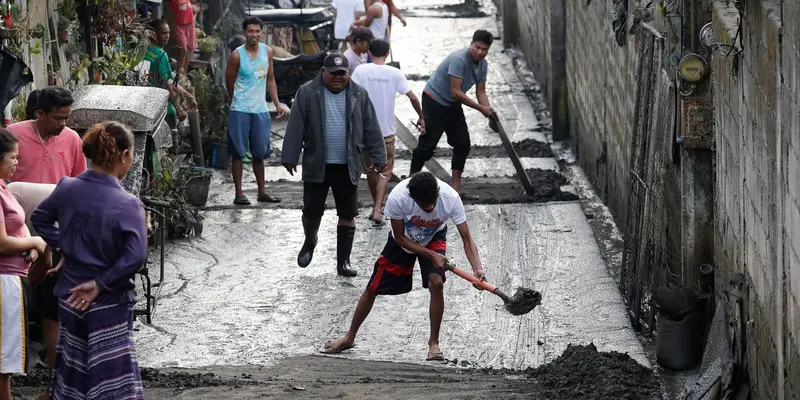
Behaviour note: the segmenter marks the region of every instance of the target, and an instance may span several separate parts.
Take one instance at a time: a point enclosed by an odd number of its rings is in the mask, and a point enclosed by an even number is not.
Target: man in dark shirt
[[[377,170],[382,173],[386,168],[386,154],[382,132],[372,104],[365,89],[350,81],[348,60],[340,54],[332,53],[325,60],[322,74],[299,89],[294,101],[283,143],[282,164],[292,176],[296,172],[301,150],[303,154],[302,174],[304,189],[303,200],[304,204],[302,221],[306,238],[298,256],[298,265],[304,268],[310,264],[317,241],[317,235],[329,189],[333,192],[339,219],[337,230],[337,272],[340,276],[353,277],[358,272],[350,267],[350,257],[355,231],[355,218],[358,212],[357,188],[362,172],[363,148],[367,151]]]

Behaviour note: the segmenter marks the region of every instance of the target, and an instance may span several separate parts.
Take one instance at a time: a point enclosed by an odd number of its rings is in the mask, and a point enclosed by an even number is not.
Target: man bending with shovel
[[[430,172],[420,172],[398,184],[389,195],[384,212],[391,220],[392,229],[381,255],[374,265],[374,270],[366,289],[361,295],[349,330],[344,337],[327,342],[322,352],[331,354],[353,348],[357,331],[368,315],[378,295],[396,295],[411,292],[413,279],[412,275],[415,261],[419,260],[423,287],[431,291],[430,318],[431,328],[427,360],[445,360],[439,345],[439,333],[444,309],[443,286],[445,281],[446,245],[447,228],[445,224],[448,219],[455,224],[462,239],[466,255],[473,269],[474,276],[481,280],[485,280],[480,258],[466,222],[465,211],[459,194],[447,184],[437,179]]]

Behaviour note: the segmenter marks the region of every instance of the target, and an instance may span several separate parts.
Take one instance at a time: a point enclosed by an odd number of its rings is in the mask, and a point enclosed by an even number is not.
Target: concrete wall
[[[711,66],[716,148],[715,163],[714,244],[717,292],[721,294],[727,289],[728,277],[737,272],[745,273],[746,279],[745,319],[748,327],[746,353],[756,397],[760,399],[800,398],[800,46],[800,1],[753,0],[747,2],[740,40],[743,47],[742,55],[725,57],[727,50],[715,51]],[[564,0],[566,7],[566,63],[570,132],[581,165],[614,215],[622,230],[625,226],[635,99],[636,47],[631,36],[626,47],[617,46],[612,33],[613,0],[576,1]],[[548,94],[552,87],[550,22],[551,2],[544,0],[506,0],[516,2],[521,46],[529,63]],[[731,43],[738,29],[738,13],[722,0],[714,0],[713,19],[717,40]]]
[[[611,25],[613,18],[613,1],[594,0],[587,6],[585,1],[566,1],[566,68],[571,137],[576,148],[579,162],[588,175],[599,195],[610,208],[620,228],[624,230],[629,187],[629,174],[636,94],[636,64],[635,49],[632,35],[626,46],[620,47],[615,41]]]
[[[715,227],[716,279],[718,292],[724,289],[730,274],[741,272],[746,275],[747,297],[745,309],[748,326],[747,355],[756,399],[800,398],[800,245],[800,102],[800,70],[800,26],[796,22],[800,15],[798,1],[746,1],[740,41],[743,50],[741,55],[725,57],[727,50],[715,51],[712,63],[713,94],[716,143],[716,187]],[[717,41],[733,44],[739,19],[737,11],[718,0],[714,4],[713,20]]]
[[[613,19],[613,0],[594,0],[588,5],[583,1],[566,0],[565,6],[566,54],[566,77],[569,134],[577,151],[579,161],[601,197],[611,209],[620,226],[624,226],[627,200],[635,99],[635,84],[636,64],[634,43],[630,42],[624,47],[618,46],[614,38],[611,23]],[[516,0],[519,43],[531,68],[539,79],[546,97],[551,98],[553,89],[559,82],[554,83],[551,67],[553,63],[551,41],[551,0]],[[567,110],[553,110],[554,119],[559,113]],[[553,106],[564,108],[564,103]]]

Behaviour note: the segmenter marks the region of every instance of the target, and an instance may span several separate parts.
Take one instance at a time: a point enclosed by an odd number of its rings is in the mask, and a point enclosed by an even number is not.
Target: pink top
[[[35,121],[30,120],[16,123],[6,127],[17,137],[19,144],[19,164],[14,175],[10,177],[10,181],[52,184],[57,184],[63,176],[76,177],[87,169],[85,156],[82,151],[82,142],[78,134],[70,128],[65,128],[60,135],[51,137],[44,143],[36,132],[33,125]]]
[[[0,214],[0,223],[4,223],[7,236],[21,238],[28,237],[28,233],[25,224],[25,216],[24,211],[4,182],[0,179],[0,209],[3,211]],[[0,275],[8,275],[27,276],[30,264],[25,258],[23,253],[16,255],[0,255]]]

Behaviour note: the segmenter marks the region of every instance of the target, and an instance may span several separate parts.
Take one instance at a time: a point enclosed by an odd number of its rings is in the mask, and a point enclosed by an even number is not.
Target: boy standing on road
[[[339,276],[354,277],[358,272],[350,267],[350,257],[356,228],[355,221],[358,211],[358,183],[362,174],[363,150],[367,151],[377,169],[382,172],[386,166],[386,156],[383,137],[374,109],[365,90],[356,84],[350,82],[348,60],[337,52],[326,57],[322,74],[302,86],[297,92],[283,142],[282,163],[290,174],[294,175],[302,150],[303,156],[302,174],[303,182],[303,224],[305,240],[296,259],[301,269],[310,265],[317,242],[317,235],[329,190],[333,193],[339,220],[337,228],[337,272]]]
[[[175,38],[181,50],[178,62],[178,72],[184,75],[188,69],[188,64],[191,58],[192,54],[198,47],[195,28],[195,17],[191,2],[190,0],[172,0],[171,3],[175,24]]]
[[[388,181],[391,177],[394,163],[396,123],[395,114],[395,102],[396,94],[406,95],[417,113],[419,117],[417,125],[421,132],[425,133],[425,124],[421,106],[418,99],[411,89],[405,76],[399,69],[384,64],[390,51],[390,44],[384,39],[374,39],[369,46],[369,53],[373,63],[365,64],[353,73],[352,80],[367,90],[374,108],[384,137],[387,159],[387,168],[382,172],[377,172],[368,155],[364,156],[364,168],[374,203],[373,211],[369,219],[376,224],[383,224],[382,204]]]
[[[357,332],[368,315],[378,295],[396,295],[410,292],[412,288],[414,263],[419,260],[423,287],[428,289],[431,295],[430,308],[430,318],[431,330],[429,339],[427,360],[443,360],[444,356],[439,346],[439,333],[444,309],[443,286],[446,279],[444,267],[445,263],[447,228],[445,224],[448,219],[455,224],[462,239],[467,258],[472,266],[474,275],[480,279],[485,279],[480,257],[467,225],[464,207],[457,192],[428,172],[420,172],[401,182],[393,189],[387,201],[385,212],[391,219],[392,229],[381,255],[374,265],[374,270],[366,289],[361,295],[348,332],[344,337],[327,342],[322,351],[329,354],[338,353],[353,347]]]
[[[413,174],[421,170],[424,164],[433,157],[437,145],[443,133],[447,133],[447,143],[453,147],[451,184],[464,200],[477,200],[479,197],[466,193],[462,185],[462,174],[471,146],[469,132],[461,104],[480,111],[486,118],[495,119],[485,88],[488,67],[488,63],[485,58],[493,41],[493,34],[484,30],[479,30],[474,33],[470,47],[454,51],[440,64],[425,86],[422,103],[426,124],[426,133],[420,136],[418,145],[413,153],[410,172]],[[477,102],[465,95],[475,85]]]
[[[228,150],[232,155],[232,172],[235,189],[234,205],[251,205],[250,201],[244,194],[242,187],[243,159],[249,147],[252,157],[253,169],[258,187],[258,202],[278,203],[282,200],[265,193],[264,160],[269,156],[271,127],[271,122],[266,97],[267,88],[276,107],[278,120],[287,113],[279,102],[273,67],[273,54],[266,44],[260,43],[262,32],[262,24],[260,19],[251,17],[244,20],[243,27],[246,43],[234,50],[229,58],[226,70],[226,86],[231,103],[229,117]]]
[[[358,27],[353,30],[350,36],[352,43],[351,47],[342,54],[347,58],[351,76],[357,68],[363,63],[365,54],[368,52],[370,43],[374,38],[372,33],[367,27]]]
[[[341,42],[341,51],[345,51],[347,48],[347,38],[350,32],[350,26],[354,21],[358,20],[365,9],[364,3],[360,0],[332,0],[332,6],[334,9],[335,24],[334,25],[334,36],[336,40]]]

